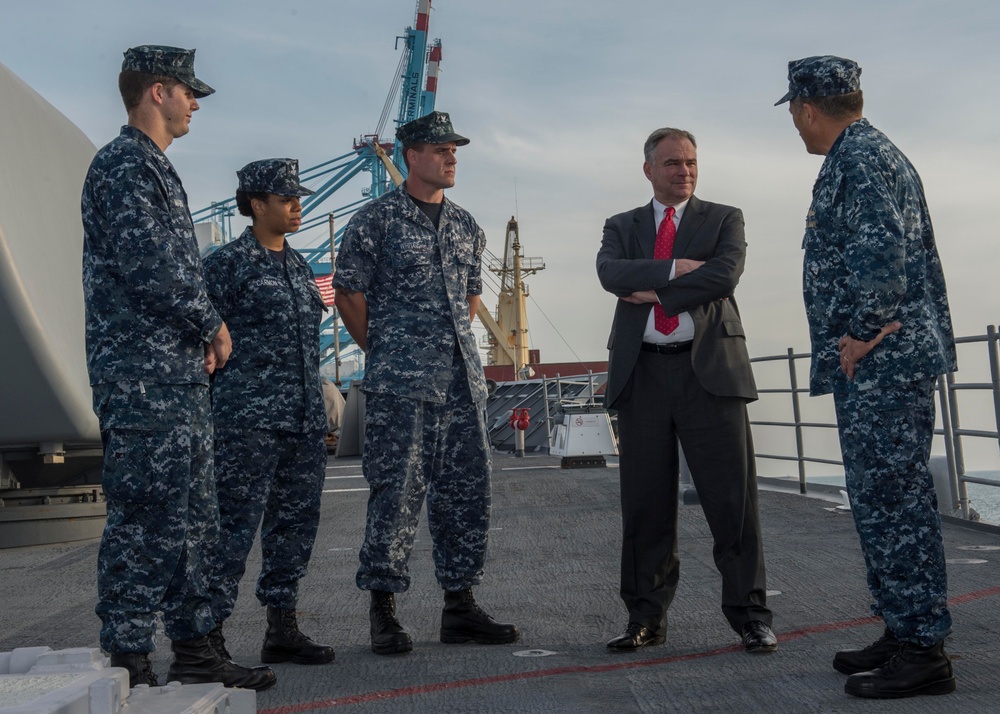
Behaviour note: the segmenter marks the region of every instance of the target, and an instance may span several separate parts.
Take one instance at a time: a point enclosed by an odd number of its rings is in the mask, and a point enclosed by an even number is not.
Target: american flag
[[[333,274],[327,274],[329,275],[315,277],[316,283],[320,291],[321,296],[326,306],[334,306],[335,291],[332,285]]]

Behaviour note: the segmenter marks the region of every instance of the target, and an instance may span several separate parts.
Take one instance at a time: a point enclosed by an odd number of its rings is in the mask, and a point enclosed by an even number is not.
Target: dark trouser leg
[[[193,411],[191,431],[191,479],[188,491],[188,515],[184,551],[180,566],[183,570],[183,577],[171,580],[164,597],[163,614],[165,633],[170,640],[184,640],[207,634],[214,626],[210,605],[208,553],[214,548],[219,536],[218,506],[213,461],[213,430],[208,389],[200,388],[196,392],[198,405]]]
[[[481,582],[486,554],[491,502],[491,458],[489,440],[482,408],[472,402],[463,363],[456,359],[448,402],[434,409],[440,412],[436,433],[427,433],[427,439],[437,443],[427,495],[428,523],[432,537],[436,577],[442,588],[448,591],[466,590]]]
[[[366,406],[366,431],[362,464],[365,477],[370,486],[365,537],[359,556],[360,564],[356,579],[358,587],[364,590],[403,592],[408,589],[410,582],[408,563],[426,490],[427,476],[424,437],[425,405],[422,401],[368,392]]]
[[[212,437],[207,388],[199,385],[158,385],[111,394],[109,401],[112,406],[100,412],[105,448],[103,483],[107,499],[108,517],[98,556],[98,604],[95,612],[102,618],[101,645],[108,653],[151,652],[154,648],[156,612],[163,609],[168,637],[182,640],[208,632],[213,626],[204,574],[203,551],[217,536],[218,520],[211,461]],[[159,423],[146,415],[153,409],[169,416]],[[122,427],[151,421],[157,430]]]
[[[766,605],[766,574],[758,510],[756,475],[746,404],[743,399],[717,396],[708,393],[700,386],[688,363],[685,367],[690,374],[677,382],[677,390],[683,390],[683,397],[675,399],[677,431],[714,541],[713,553],[716,565],[722,577],[722,612],[738,634],[748,621],[761,621],[770,626],[773,617]]]
[[[323,432],[308,434],[278,432],[278,448],[280,455],[264,515],[261,531],[262,568],[255,593],[262,604],[291,611],[296,607],[299,580],[306,574],[320,520],[321,496],[324,482],[327,455]]]
[[[98,604],[96,610],[102,621],[101,645],[108,653],[153,652],[156,616],[170,580],[183,572],[180,566],[183,553],[187,517],[186,504],[190,463],[186,449],[177,449],[184,438],[172,431],[143,431],[128,429],[110,429],[104,434],[105,448],[103,482],[107,503],[107,519],[98,555]]]
[[[215,454],[215,467],[220,517],[220,538],[211,555],[211,590],[213,615],[218,623],[225,621],[232,613],[238,594],[239,583],[245,571],[247,558],[253,543],[273,483],[278,457],[275,432],[266,430],[218,429],[216,433]]]
[[[947,607],[947,580],[943,545],[935,491],[928,466],[934,419],[933,380],[923,380],[899,386],[835,396],[841,443],[852,510],[868,570],[869,587],[875,602],[874,613],[881,616],[898,639],[929,648],[951,632],[951,617]]]
[[[676,591],[680,567],[677,548],[676,527],[678,492],[678,456],[672,408],[669,398],[670,364],[679,359],[690,361],[690,355],[663,356],[640,352],[630,383],[617,403],[620,453],[620,475],[622,518],[622,545],[620,593],[629,614],[629,621],[639,623],[659,634],[665,627],[666,613]]]

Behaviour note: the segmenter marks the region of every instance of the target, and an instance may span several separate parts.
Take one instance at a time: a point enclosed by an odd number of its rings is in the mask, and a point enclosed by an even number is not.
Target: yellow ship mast
[[[526,312],[526,298],[529,292],[523,278],[544,269],[545,265],[541,258],[522,258],[517,220],[513,216],[507,224],[505,247],[502,262],[494,261],[486,267],[500,277],[500,287],[495,318],[481,303],[477,314],[488,330],[484,343],[489,347],[487,365],[513,365],[515,380],[530,378],[528,322]]]

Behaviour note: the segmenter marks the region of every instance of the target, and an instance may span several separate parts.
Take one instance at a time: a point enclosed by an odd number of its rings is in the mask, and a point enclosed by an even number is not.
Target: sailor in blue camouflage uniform
[[[867,569],[874,613],[885,621],[884,635],[867,648],[837,652],[834,668],[849,675],[844,690],[860,697],[891,698],[952,692],[956,683],[942,643],[951,630],[944,551],[933,481],[928,468],[934,421],[934,386],[937,376],[956,369],[956,354],[944,278],[921,181],[914,167],[898,148],[862,116],[861,68],[852,60],[823,55],[789,62],[789,91],[777,104],[790,101],[790,114],[809,153],[826,156],[815,184],[804,237],[804,295],[812,346],[810,394],[834,394],[847,487]]]
[[[444,189],[455,186],[456,149],[470,141],[454,132],[447,113],[432,112],[397,129],[409,175],[404,184],[358,211],[347,226],[337,259],[336,304],[353,339],[366,351],[366,429],[362,467],[370,488],[365,538],[356,580],[359,588],[371,591],[371,648],[377,654],[410,652],[413,640],[396,619],[394,594],[409,589],[408,563],[425,494],[437,580],[446,593],[440,636],[442,642],[508,643],[518,639],[515,625],[496,622],[477,605],[471,589],[483,579],[491,501],[491,454],[484,413],[487,394],[482,367],[471,328],[481,293],[481,259],[486,237],[471,215],[444,196]]]
[[[334,649],[314,642],[299,631],[295,612],[299,582],[306,573],[320,519],[320,502],[327,459],[325,442],[326,418],[319,371],[319,328],[325,307],[308,262],[285,241],[285,235],[299,230],[302,208],[299,198],[314,193],[300,184],[296,159],[268,159],[250,163],[237,172],[239,186],[236,195],[238,211],[254,220],[239,238],[209,255],[204,263],[208,294],[232,333],[233,351],[227,366],[212,378],[212,409],[215,427],[215,468],[221,524],[219,541],[210,558],[212,608],[217,627],[209,635],[216,649],[227,654],[221,625],[231,615],[257,529],[261,530],[262,567],[255,592],[260,603],[267,607],[267,628],[261,652],[262,662],[328,663],[334,659]]]
[[[131,684],[158,684],[147,656],[154,648],[157,611],[161,611],[174,656],[167,678],[184,683],[217,682],[260,690],[274,683],[273,671],[247,669],[222,659],[212,649],[206,636],[213,627],[204,557],[218,535],[218,514],[212,463],[212,427],[208,388],[209,374],[226,363],[231,347],[228,329],[207,296],[187,197],[178,175],[164,153],[173,140],[185,135],[199,100],[215,91],[194,76],[194,51],[163,46],[140,46],[126,50],[118,85],[129,117],[119,136],[96,154],[85,180],[81,202],[84,231],[83,264],[88,368],[105,451],[103,477],[108,517],[98,557],[98,614],[102,620],[101,645],[111,656],[111,664],[129,670]]]

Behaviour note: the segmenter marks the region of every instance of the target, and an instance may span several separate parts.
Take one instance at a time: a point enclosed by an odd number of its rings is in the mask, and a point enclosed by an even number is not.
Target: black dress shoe
[[[743,626],[742,631],[742,641],[746,652],[751,653],[759,653],[772,652],[778,649],[777,639],[772,630],[764,623],[760,621],[750,621]]]
[[[845,650],[836,652],[833,662],[834,669],[847,675],[870,671],[885,665],[898,651],[900,646],[899,642],[890,630],[886,628],[882,636],[872,644],[862,649]]]
[[[646,646],[658,645],[665,643],[665,635],[655,633],[648,628],[638,623],[630,622],[622,634],[612,639],[606,644],[611,651],[634,651]]]
[[[943,640],[930,647],[923,647],[907,642],[901,643],[897,652],[885,665],[874,670],[850,675],[845,685],[845,692],[854,696],[866,698],[901,698],[922,695],[938,695],[953,692],[956,687],[950,660],[943,650]]]

